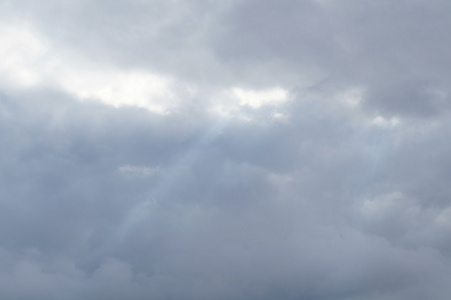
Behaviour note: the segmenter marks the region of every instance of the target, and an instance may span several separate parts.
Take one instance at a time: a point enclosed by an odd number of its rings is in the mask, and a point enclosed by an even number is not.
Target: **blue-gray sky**
[[[342,0],[98,0],[62,1],[0,0],[0,299],[30,299],[37,300],[142,299],[387,300],[446,299],[451,292],[451,187],[450,60],[451,4],[443,0]]]

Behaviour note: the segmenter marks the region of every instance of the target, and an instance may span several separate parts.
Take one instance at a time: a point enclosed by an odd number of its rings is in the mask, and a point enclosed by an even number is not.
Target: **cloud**
[[[374,3],[347,0],[339,5],[331,1],[159,1],[50,1],[38,6],[31,1],[1,2],[0,99],[0,287],[4,299],[218,299],[441,299],[449,295],[450,261],[450,222],[448,88],[447,2],[381,1]]]

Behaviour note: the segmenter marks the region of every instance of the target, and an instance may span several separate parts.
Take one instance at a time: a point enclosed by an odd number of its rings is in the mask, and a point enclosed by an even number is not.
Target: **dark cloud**
[[[56,298],[67,293],[74,299],[113,298],[190,298],[233,297],[247,299],[299,299],[345,299],[365,297],[405,299],[419,285],[424,285],[423,293],[430,295],[433,290],[427,287],[447,275],[448,254],[446,238],[446,204],[430,209],[428,197],[411,189],[416,183],[397,168],[392,156],[419,161],[409,144],[428,145],[432,140],[411,140],[407,125],[398,129],[359,125],[342,111],[327,107],[326,103],[292,105],[293,119],[289,124],[234,122],[224,128],[219,135],[206,143],[204,138],[209,118],[192,125],[188,119],[161,116],[130,108],[115,109],[93,103],[79,103],[61,94],[36,92],[32,95],[2,96],[2,134],[7,141],[2,159],[2,281],[7,298]],[[441,144],[442,153],[426,159],[421,171],[432,172],[438,167],[437,157],[446,157],[446,144]],[[157,167],[161,170],[152,175],[132,166]],[[404,139],[398,148],[396,133]],[[286,155],[292,166],[278,157]]]
[[[444,83],[449,76],[447,54],[449,44],[446,35],[450,28],[448,17],[449,8],[447,3],[440,1],[429,2],[381,1],[374,3],[355,1],[348,1],[338,4],[331,1],[297,1],[288,0],[276,2],[243,1],[222,17],[213,39],[214,48],[220,59],[251,75],[252,69],[257,68],[266,78],[270,77],[273,81],[293,84],[307,76],[316,79],[322,77],[334,82],[344,82],[348,85],[362,86],[370,91],[367,101],[371,103],[369,107],[384,114],[415,115],[430,116],[432,112],[440,112],[448,109],[448,96],[449,92]],[[267,67],[263,70],[258,66],[263,64]],[[380,99],[378,94],[385,94]],[[282,72],[278,66],[283,65]]]

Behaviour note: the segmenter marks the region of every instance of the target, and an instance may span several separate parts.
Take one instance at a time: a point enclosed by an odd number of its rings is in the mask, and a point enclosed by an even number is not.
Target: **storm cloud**
[[[261,0],[179,0],[45,1],[0,1],[0,288],[1,299],[311,299],[371,299],[376,300],[445,299],[451,292],[451,153],[449,40],[451,7],[447,1]]]

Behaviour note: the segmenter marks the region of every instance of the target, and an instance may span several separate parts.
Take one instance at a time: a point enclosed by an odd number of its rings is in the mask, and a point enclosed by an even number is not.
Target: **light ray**
[[[132,230],[144,222],[149,216],[152,209],[159,205],[160,201],[162,201],[167,193],[182,180],[182,174],[185,168],[192,166],[201,159],[205,149],[209,145],[223,133],[230,121],[231,117],[224,117],[215,123],[186,151],[176,160],[176,162],[165,170],[158,184],[152,190],[146,199],[136,204],[130,209],[114,232],[110,239],[99,248],[92,252],[91,258],[95,261],[109,254],[111,249],[117,249],[117,245],[124,241]]]

